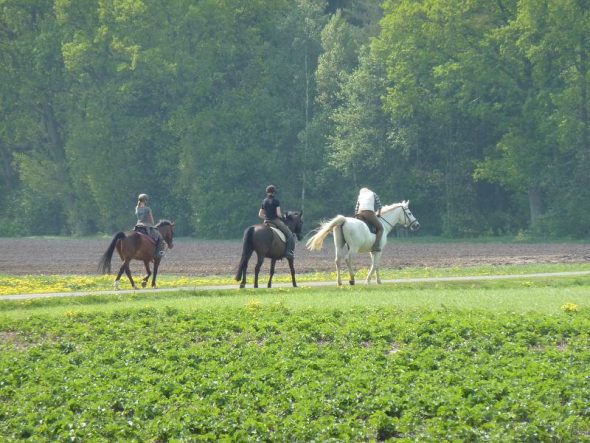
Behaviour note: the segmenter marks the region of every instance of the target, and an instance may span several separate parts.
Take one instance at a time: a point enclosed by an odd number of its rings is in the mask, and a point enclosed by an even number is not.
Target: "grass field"
[[[75,298],[0,302],[0,440],[141,441],[384,441],[590,441],[590,277],[475,282],[406,284],[364,287],[275,289],[268,291],[243,290],[121,294]],[[535,267],[533,272],[547,272],[547,267]]]

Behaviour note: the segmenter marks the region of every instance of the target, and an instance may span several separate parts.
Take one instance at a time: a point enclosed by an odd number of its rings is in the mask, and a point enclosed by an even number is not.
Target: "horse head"
[[[173,247],[174,227],[175,223],[168,220],[162,220],[155,226],[160,232],[164,240],[167,244],[170,249],[174,248]]]
[[[403,211],[403,217],[404,221],[402,223],[405,228],[409,228],[412,231],[417,231],[420,227],[418,220],[414,216],[409,208],[409,201],[402,201],[401,207]]]
[[[298,238],[296,239],[301,240],[303,236],[302,234],[303,220],[303,211],[298,212],[296,211],[287,211],[285,219],[285,223],[289,228],[294,235]]]

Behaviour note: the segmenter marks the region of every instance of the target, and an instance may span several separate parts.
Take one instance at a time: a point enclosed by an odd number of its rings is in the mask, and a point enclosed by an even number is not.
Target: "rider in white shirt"
[[[373,226],[376,231],[376,238],[372,248],[372,252],[380,252],[381,250],[380,245],[383,232],[383,227],[378,218],[380,216],[382,205],[378,195],[366,187],[360,188],[355,210],[355,217],[364,221]]]

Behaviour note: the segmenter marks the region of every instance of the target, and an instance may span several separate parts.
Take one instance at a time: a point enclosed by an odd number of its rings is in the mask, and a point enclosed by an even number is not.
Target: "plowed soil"
[[[416,243],[390,238],[383,252],[381,267],[392,269],[410,267],[443,267],[540,263],[586,263],[590,258],[590,244],[566,243],[532,244],[510,243]],[[16,275],[39,274],[52,275],[75,274],[97,274],[97,264],[110,243],[110,238],[97,239],[47,238],[0,239],[0,273]],[[199,240],[185,238],[175,240],[175,247],[166,254],[160,269],[161,273],[177,275],[197,276],[233,274],[240,259],[242,248],[241,240],[221,241]],[[297,244],[295,266],[298,273],[334,270],[334,253],[332,240],[328,237],[322,251],[312,252],[306,250],[302,241]],[[369,255],[363,254],[355,259],[355,268],[367,267],[370,262]],[[143,263],[133,261],[132,272],[143,273]],[[278,262],[277,273],[289,272],[287,262]],[[119,268],[120,262],[115,252],[113,260],[113,269]],[[265,260],[264,269],[268,269],[269,260]],[[250,270],[255,264],[251,261]]]

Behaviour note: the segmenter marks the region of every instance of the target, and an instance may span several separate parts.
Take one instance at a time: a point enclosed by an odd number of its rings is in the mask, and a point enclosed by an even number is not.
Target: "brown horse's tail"
[[[106,274],[111,272],[111,262],[112,256],[118,240],[126,238],[125,232],[119,232],[114,236],[110,245],[107,250],[103,255],[99,263],[98,270],[101,274]]]
[[[243,251],[235,278],[236,281],[240,281],[242,278],[246,270],[247,264],[254,250],[252,238],[254,231],[254,226],[251,226],[244,231],[243,242]]]

